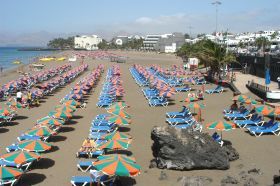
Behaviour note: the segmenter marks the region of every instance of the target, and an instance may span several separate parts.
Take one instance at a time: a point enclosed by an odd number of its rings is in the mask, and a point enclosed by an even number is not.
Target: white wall
[[[81,49],[92,50],[97,50],[98,48],[98,46],[97,45],[102,42],[102,39],[99,37],[95,35],[91,35],[93,36],[87,36],[75,37],[74,41],[75,43],[75,48]]]

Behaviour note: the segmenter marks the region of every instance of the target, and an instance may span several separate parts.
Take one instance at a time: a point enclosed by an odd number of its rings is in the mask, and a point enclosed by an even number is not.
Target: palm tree
[[[259,48],[257,49],[261,49],[261,47],[263,52],[265,48],[270,45],[270,44],[269,40],[265,37],[260,37],[255,40],[255,45]]]
[[[233,62],[236,62],[236,58],[232,53],[228,53],[225,47],[222,46],[210,40],[202,40],[192,45],[188,44],[185,44],[179,51],[178,49],[177,55],[182,57],[184,58],[195,57],[199,59],[201,63],[203,63],[206,67],[210,67],[211,73],[213,74],[217,73],[220,74],[220,69],[226,65]]]

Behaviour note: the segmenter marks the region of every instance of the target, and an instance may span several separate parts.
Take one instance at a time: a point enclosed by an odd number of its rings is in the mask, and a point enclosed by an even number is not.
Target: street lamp
[[[218,6],[222,4],[221,2],[217,0],[217,1],[212,2],[211,4],[215,6],[216,10],[216,21],[215,34],[217,34],[218,20]]]

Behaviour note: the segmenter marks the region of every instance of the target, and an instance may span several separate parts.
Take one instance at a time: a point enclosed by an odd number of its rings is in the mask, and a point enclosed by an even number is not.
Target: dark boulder
[[[226,151],[216,142],[212,138],[209,134],[197,132],[190,129],[177,129],[173,127],[155,127],[152,131],[151,137],[154,142],[152,148],[156,163],[158,168],[165,169],[163,168],[178,170],[206,169],[217,169],[224,170],[230,167],[229,161],[229,157]]]
[[[223,150],[225,151],[229,158],[229,161],[234,161],[238,159],[239,159],[239,154],[236,150],[236,149],[232,147],[231,143],[224,143],[224,145],[222,147]]]

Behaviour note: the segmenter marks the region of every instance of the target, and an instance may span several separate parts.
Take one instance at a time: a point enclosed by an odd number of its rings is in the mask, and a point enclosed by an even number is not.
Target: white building
[[[172,34],[164,34],[162,35],[147,35],[144,40],[143,42],[143,46],[142,49],[145,50],[155,50],[155,46],[161,38],[167,38],[172,36]]]
[[[98,50],[98,44],[102,42],[102,38],[101,38],[96,35],[92,35],[88,36],[86,35],[82,35],[84,36],[79,36],[74,38],[75,48],[76,49],[94,50]]]

